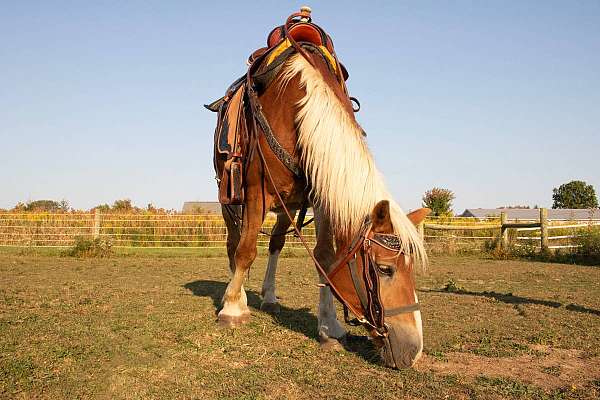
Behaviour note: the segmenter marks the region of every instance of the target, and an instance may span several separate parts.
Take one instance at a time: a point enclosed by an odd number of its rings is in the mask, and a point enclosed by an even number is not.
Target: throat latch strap
[[[420,304],[418,303],[408,305],[394,308],[390,309],[385,309],[384,313],[385,317],[390,317],[401,314],[413,312],[420,311]]]

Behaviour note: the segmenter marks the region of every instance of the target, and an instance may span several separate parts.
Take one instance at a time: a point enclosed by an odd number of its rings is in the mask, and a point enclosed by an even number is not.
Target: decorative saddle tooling
[[[272,29],[267,39],[267,46],[254,51],[248,59],[249,71],[230,85],[223,97],[205,106],[209,110],[219,113],[214,139],[215,153],[214,164],[218,175],[218,161],[224,161],[224,167],[221,176],[217,176],[219,188],[219,201],[223,204],[242,204],[244,200],[245,175],[253,152],[253,141],[257,134],[256,128],[259,127],[272,151],[283,164],[298,177],[302,177],[302,171],[294,157],[279,144],[260,108],[258,97],[273,81],[288,58],[295,53],[309,52],[321,55],[330,69],[337,77],[346,92],[345,81],[349,74],[336,57],[331,38],[322,28],[311,22],[311,9],[303,6],[301,11],[288,17],[286,24]]]

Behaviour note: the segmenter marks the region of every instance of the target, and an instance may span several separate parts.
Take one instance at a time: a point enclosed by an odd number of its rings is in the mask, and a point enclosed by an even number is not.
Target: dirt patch
[[[474,378],[480,376],[509,378],[532,384],[546,390],[551,390],[566,387],[576,388],[596,379],[600,379],[600,357],[585,357],[584,352],[580,350],[569,350],[538,345],[530,347],[538,354],[512,357],[493,358],[480,356],[474,354],[455,352],[444,354],[444,360],[425,355],[421,361],[417,363],[416,368],[421,371],[429,371],[445,375],[459,375]]]

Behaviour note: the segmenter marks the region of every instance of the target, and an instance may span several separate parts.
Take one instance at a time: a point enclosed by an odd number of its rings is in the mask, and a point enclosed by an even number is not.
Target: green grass
[[[175,257],[194,258],[222,258],[227,256],[226,248],[180,247],[113,247],[111,249],[114,257],[142,257],[171,258]],[[5,247],[0,247],[0,254],[23,256],[71,256],[74,246],[54,247],[36,247],[9,246]],[[306,257],[306,251],[302,248],[284,248],[279,256],[282,258],[302,258]],[[258,249],[258,256],[268,256],[268,250],[262,247]]]
[[[278,294],[281,298],[282,312],[276,316],[258,312],[260,288],[266,260],[260,257],[252,268],[246,288],[253,315],[251,322],[235,330],[218,329],[215,323],[215,312],[228,279],[227,260],[221,257],[206,258],[200,253],[124,253],[104,259],[80,259],[42,252],[0,252],[0,398],[154,398],[159,399],[192,398],[222,399],[395,398],[595,398],[600,395],[600,371],[594,380],[572,381],[550,388],[528,383],[525,378],[506,378],[482,373],[475,378],[455,373],[437,373],[420,366],[416,369],[397,371],[386,369],[377,362],[370,342],[358,339],[350,341],[345,352],[321,352],[316,337],[316,304],[318,292],[315,269],[306,258],[282,258],[278,275]],[[421,363],[444,362],[451,354],[468,354],[487,359],[509,360],[525,355],[540,357],[536,345],[576,350],[590,361],[600,354],[600,269],[570,265],[460,258],[434,257],[428,273],[417,278],[423,314],[426,359]],[[562,369],[552,365],[539,372],[559,380]],[[452,292],[444,289],[453,281]],[[358,327],[351,332],[364,334]]]

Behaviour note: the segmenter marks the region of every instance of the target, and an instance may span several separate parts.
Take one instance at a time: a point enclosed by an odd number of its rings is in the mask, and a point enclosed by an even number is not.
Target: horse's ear
[[[407,216],[409,219],[415,226],[420,224],[431,212],[432,210],[428,208],[420,208],[408,214]]]
[[[376,204],[371,214],[372,228],[373,232],[384,233],[391,233],[393,229],[392,221],[391,223],[389,200],[382,200]]]

